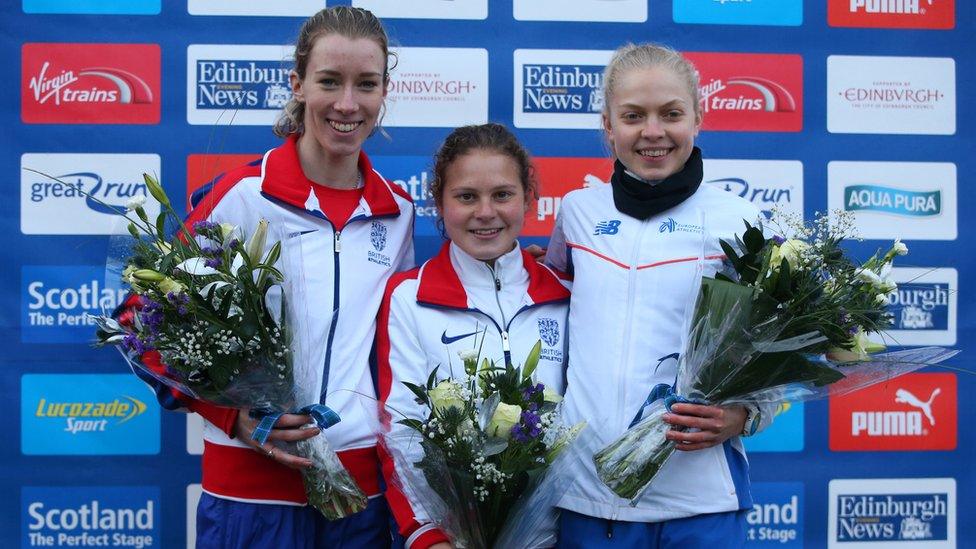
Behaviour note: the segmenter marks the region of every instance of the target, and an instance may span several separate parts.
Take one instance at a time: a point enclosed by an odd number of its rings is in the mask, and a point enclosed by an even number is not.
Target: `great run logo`
[[[67,486],[33,487],[28,486],[21,489],[21,547],[122,547],[136,549],[161,548],[160,531],[160,491],[158,487],[138,486]]]
[[[271,125],[291,97],[289,74],[292,67],[291,57],[292,49],[287,47],[251,45],[208,45],[194,44],[187,47],[187,119],[190,124],[220,124]]]
[[[21,436],[23,453],[29,455],[105,455],[114,454],[133,455],[158,454],[160,441],[160,412],[158,406],[146,404],[146,398],[153,398],[152,394],[141,380],[130,374],[99,375],[95,374],[59,375],[27,374],[21,378]]]
[[[828,547],[847,547],[854,543],[876,544],[880,542],[925,542],[925,548],[955,547],[956,533],[956,487],[954,479],[949,478],[917,479],[848,479],[831,481],[829,487],[829,503],[830,507]]]
[[[776,131],[793,132],[802,130],[803,93],[803,59],[798,55],[720,53],[690,52],[685,54],[695,65],[699,72],[702,109],[706,114],[704,123],[707,130],[745,131]]]
[[[21,115],[25,123],[130,123],[141,124],[158,123],[160,114],[160,48],[154,44],[37,44],[27,43],[22,48],[22,66]]]
[[[122,215],[129,200],[136,198],[146,198],[144,209],[153,220],[159,212],[159,203],[149,196],[142,173],[148,173],[160,177],[160,156],[153,154],[80,154],[28,153],[21,156],[21,231],[25,234],[63,234],[72,235],[87,234],[127,234],[127,224]],[[30,169],[45,170],[48,176],[35,173]]]
[[[704,183],[734,194],[751,202],[763,212],[769,218],[773,208],[803,217],[803,164],[797,161],[737,160],[708,159],[704,161]]]
[[[515,102],[514,122],[517,127],[552,128],[579,128],[594,129],[598,128],[603,105],[603,70],[612,52],[588,50],[516,50],[514,54],[515,68]]]

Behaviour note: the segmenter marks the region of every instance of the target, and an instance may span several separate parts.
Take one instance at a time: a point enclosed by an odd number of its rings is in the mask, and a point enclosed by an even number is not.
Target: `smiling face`
[[[476,149],[455,159],[446,169],[443,193],[438,205],[448,238],[474,258],[484,261],[490,261],[512,250],[522,227],[529,204],[529,200],[520,177],[520,171],[517,162],[508,155],[483,149]]]
[[[290,76],[293,95],[297,101],[304,103],[304,132],[300,141],[302,151],[319,150],[320,154],[333,161],[359,154],[362,145],[375,128],[386,94],[385,75],[385,57],[379,44],[367,38],[352,39],[335,33],[318,36],[311,50],[303,79],[294,70]]]
[[[701,116],[697,114],[695,100],[687,87],[687,83],[671,70],[662,66],[632,68],[619,76],[608,104],[608,110],[603,117],[604,128],[615,155],[627,169],[645,180],[661,180],[681,170],[691,155],[701,124]]]

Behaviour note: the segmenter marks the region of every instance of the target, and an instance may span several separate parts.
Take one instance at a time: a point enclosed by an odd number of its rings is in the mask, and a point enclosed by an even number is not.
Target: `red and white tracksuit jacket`
[[[713,276],[725,258],[718,241],[731,241],[745,230],[744,220],[754,224],[761,213],[749,202],[724,191],[703,185],[683,203],[642,221],[623,214],[614,205],[611,184],[570,192],[563,200],[547,253],[547,262],[573,277],[570,311],[569,364],[564,409],[567,424],[585,421],[605,445],[624,432],[656,384],[674,384],[677,364],[676,353],[681,353],[702,276]],[[600,482],[590,461],[560,503],[560,507],[592,517],[637,522],[656,522],[699,514],[731,511],[751,506],[747,462],[739,437],[734,437],[724,444],[695,452],[675,452],[635,507],[614,494]],[[776,406],[761,406],[762,428],[770,422]]]
[[[413,266],[413,206],[409,196],[374,170],[365,154],[361,152],[358,165],[365,181],[359,205],[339,232],[323,212],[312,189],[315,184],[303,175],[296,148],[296,136],[290,137],[285,143],[265,154],[261,163],[232,170],[217,180],[188,216],[187,227],[200,220],[233,223],[250,237],[260,219],[269,220],[268,247],[280,238],[283,248],[279,266],[285,277],[301,277],[306,318],[292,331],[312,363],[321,365],[310,379],[303,380],[324,403],[341,415],[341,421],[323,432],[347,469],[368,497],[381,494],[374,427],[378,422],[374,407],[361,405],[356,394],[375,395],[369,360],[374,340],[376,315],[386,282],[393,273]],[[238,410],[217,407],[176,394],[178,402],[205,416],[202,489],[216,497],[258,503],[279,503],[301,505],[307,503],[301,474],[267,458],[229,435]]]
[[[503,364],[509,362],[519,366],[537,341],[542,341],[542,350],[536,374],[537,380],[562,394],[567,349],[566,324],[569,293],[552,271],[518,248],[495,260],[494,268],[472,257],[449,241],[443,246],[438,255],[417,269],[395,275],[388,283],[378,320],[377,336],[378,394],[384,410],[384,427],[394,431],[410,429],[396,422],[404,417],[422,420],[429,412],[415,402],[413,394],[402,382],[425,383],[434,368],[438,368],[437,378],[464,379],[463,364],[458,355],[459,351],[478,350],[482,337],[481,357]],[[381,447],[380,451],[387,488],[386,496],[409,549],[424,549],[435,543],[448,540],[444,534],[426,521],[421,505],[413,504],[394,483],[395,465],[389,454]]]

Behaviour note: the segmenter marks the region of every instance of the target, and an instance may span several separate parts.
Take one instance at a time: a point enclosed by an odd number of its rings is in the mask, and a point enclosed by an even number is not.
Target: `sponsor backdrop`
[[[766,212],[775,206],[810,217],[829,208],[853,211],[863,239],[848,244],[864,257],[899,236],[912,250],[892,275],[901,285],[888,299],[896,324],[888,342],[894,345],[949,345],[964,349],[956,365],[976,371],[976,311],[965,281],[974,280],[973,227],[960,205],[976,198],[965,178],[976,171],[973,106],[976,71],[970,48],[976,10],[969,0],[327,0],[370,8],[385,20],[399,57],[390,85],[384,129],[366,144],[376,166],[415,200],[418,260],[428,258],[441,243],[431,196],[431,154],[453,126],[492,120],[511,126],[535,156],[542,196],[527,215],[523,241],[545,244],[564,195],[577,187],[606,185],[611,167],[600,134],[602,67],[623,41],[663,40],[688,54],[700,71],[705,121],[699,143],[705,152],[705,182],[750,200]],[[155,172],[177,202],[229,167],[254,160],[279,142],[268,128],[289,96],[287,59],[301,18],[324,6],[325,0],[13,0],[4,6],[2,115],[0,170],[5,176],[3,243],[0,390],[6,395],[0,408],[10,435],[0,450],[5,470],[0,485],[0,545],[7,547],[183,547],[193,544],[193,506],[199,497],[200,419],[160,411],[150,391],[129,373],[115,352],[89,348],[93,327],[85,314],[112,309],[123,298],[103,277],[109,239],[120,233],[119,219],[95,200],[117,205],[146,192],[140,173]],[[973,401],[976,377],[935,367],[851,396],[781,407],[772,429],[748,441],[756,503],[748,518],[749,547],[976,547],[976,474],[970,464],[976,445],[968,425],[976,423]],[[31,169],[59,177],[58,184]]]

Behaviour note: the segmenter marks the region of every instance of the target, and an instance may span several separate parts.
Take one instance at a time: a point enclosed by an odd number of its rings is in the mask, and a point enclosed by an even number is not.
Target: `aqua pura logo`
[[[21,547],[120,547],[138,549],[161,548],[160,529],[160,491],[158,487],[140,486],[46,486],[42,487],[24,487],[21,491]]]
[[[942,196],[940,190],[926,191],[914,191],[867,184],[847,185],[844,190],[844,205],[846,211],[859,211],[863,210],[890,213],[903,216],[922,217],[939,215],[942,211]]]

